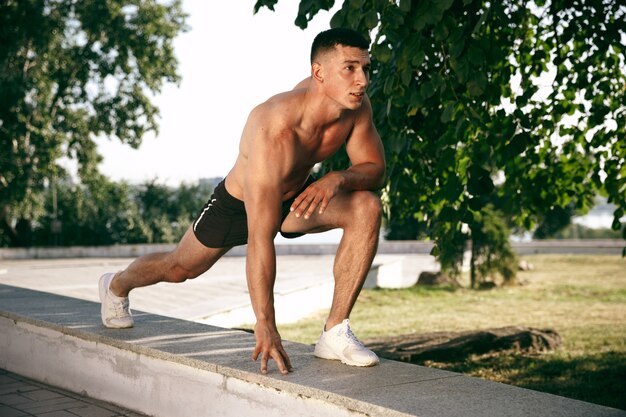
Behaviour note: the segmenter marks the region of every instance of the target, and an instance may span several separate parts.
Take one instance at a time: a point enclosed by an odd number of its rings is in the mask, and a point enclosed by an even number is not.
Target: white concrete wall
[[[59,329],[44,327],[0,316],[0,367],[49,384],[98,399],[104,400],[132,410],[156,417],[202,416],[263,417],[283,416],[296,417],[355,417],[364,415],[321,400],[297,395],[233,377],[138,353],[105,343],[84,339],[64,333]]]

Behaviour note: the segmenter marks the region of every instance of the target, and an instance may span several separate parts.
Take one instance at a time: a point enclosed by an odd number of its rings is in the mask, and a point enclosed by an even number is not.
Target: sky
[[[101,172],[114,181],[125,180],[133,184],[155,179],[170,185],[195,182],[201,178],[224,177],[230,169],[236,157],[240,135],[250,110],[273,95],[290,89],[310,74],[309,56],[311,43],[316,34],[329,28],[330,18],[339,7],[318,14],[304,31],[294,25],[299,1],[280,0],[273,11],[263,8],[254,16],[253,11],[255,0],[222,1],[184,0],[183,7],[188,15],[187,23],[191,30],[179,35],[174,42],[176,56],[179,61],[180,85],[166,84],[161,93],[154,98],[154,103],[161,109],[160,128],[158,136],[151,133],[145,136],[138,150],[122,144],[117,139],[97,138],[98,149],[104,159],[100,166]]]

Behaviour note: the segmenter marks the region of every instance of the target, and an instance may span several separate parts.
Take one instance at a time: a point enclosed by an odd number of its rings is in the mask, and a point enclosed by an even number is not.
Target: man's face
[[[369,72],[371,61],[367,50],[341,45],[337,45],[334,51],[326,53],[320,60],[322,68],[321,73],[325,89],[328,95],[343,107],[350,109],[358,109],[361,105],[364,99],[366,89],[369,84]]]

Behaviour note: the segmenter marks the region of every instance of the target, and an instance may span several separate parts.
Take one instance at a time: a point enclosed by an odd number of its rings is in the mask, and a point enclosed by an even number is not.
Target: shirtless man
[[[373,123],[371,105],[365,91],[368,85],[370,61],[367,41],[356,32],[346,29],[333,29],[320,33],[314,40],[311,52],[311,76],[298,84],[294,90],[276,95],[252,110],[243,130],[236,162],[224,181],[217,186],[209,201],[173,252],[152,254],[138,258],[126,270],[103,275],[99,283],[103,325],[113,328],[133,327],[127,294],[133,289],[161,282],[182,282],[205,272],[232,247],[247,243],[246,274],[251,301],[256,318],[255,332],[256,344],[252,359],[261,358],[260,371],[266,374],[268,360],[273,358],[282,374],[293,369],[276,326],[273,293],[276,270],[275,236],[278,232],[289,237],[341,228],[343,235],[337,251],[333,269],[335,284],[331,309],[315,349],[315,356],[335,360],[354,366],[371,366],[378,363],[378,357],[362,345],[350,330],[348,318],[359,294],[376,251],[381,218],[381,202],[372,191],[382,186],[385,173],[384,153],[380,137]],[[345,144],[351,165],[347,170],[330,172],[315,181],[310,175],[315,164],[330,157]]]

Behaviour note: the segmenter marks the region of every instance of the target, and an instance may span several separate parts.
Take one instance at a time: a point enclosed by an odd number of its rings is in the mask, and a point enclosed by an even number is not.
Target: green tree
[[[604,194],[615,206],[613,229],[619,230],[626,207],[626,71],[625,59],[626,7],[623,0],[532,1],[510,0],[495,2],[480,0],[345,0],[330,22],[332,27],[344,26],[355,29],[371,38],[372,78],[369,90],[375,113],[374,118],[384,141],[389,165],[389,178],[383,196],[388,212],[402,219],[414,219],[424,225],[413,229],[424,230],[436,242],[434,252],[446,267],[457,273],[465,240],[476,241],[483,233],[485,212],[501,213],[511,227],[532,230],[550,213],[569,210],[580,213],[589,210],[597,193]],[[302,0],[295,23],[304,28],[320,9],[329,9],[335,2]],[[346,154],[339,154],[323,167],[327,170],[346,166]],[[272,8],[277,0],[257,0],[255,11],[264,6]],[[504,241],[500,255],[506,258],[509,245]],[[482,260],[476,259],[471,263],[476,269]]]
[[[85,182],[97,177],[97,165],[100,159],[93,138],[98,135],[109,136],[137,148],[145,132],[157,130],[158,109],[150,102],[150,94],[157,94],[165,82],[177,82],[179,78],[172,41],[185,26],[180,0],[174,0],[166,4],[152,0],[138,0],[130,3],[119,0],[87,0],[83,1],[59,0],[1,0],[0,8],[0,243],[18,245],[27,243],[16,226],[25,225],[24,230],[43,215],[45,184],[55,177],[64,177],[63,169],[56,163],[62,156],[77,161],[79,177]]]

